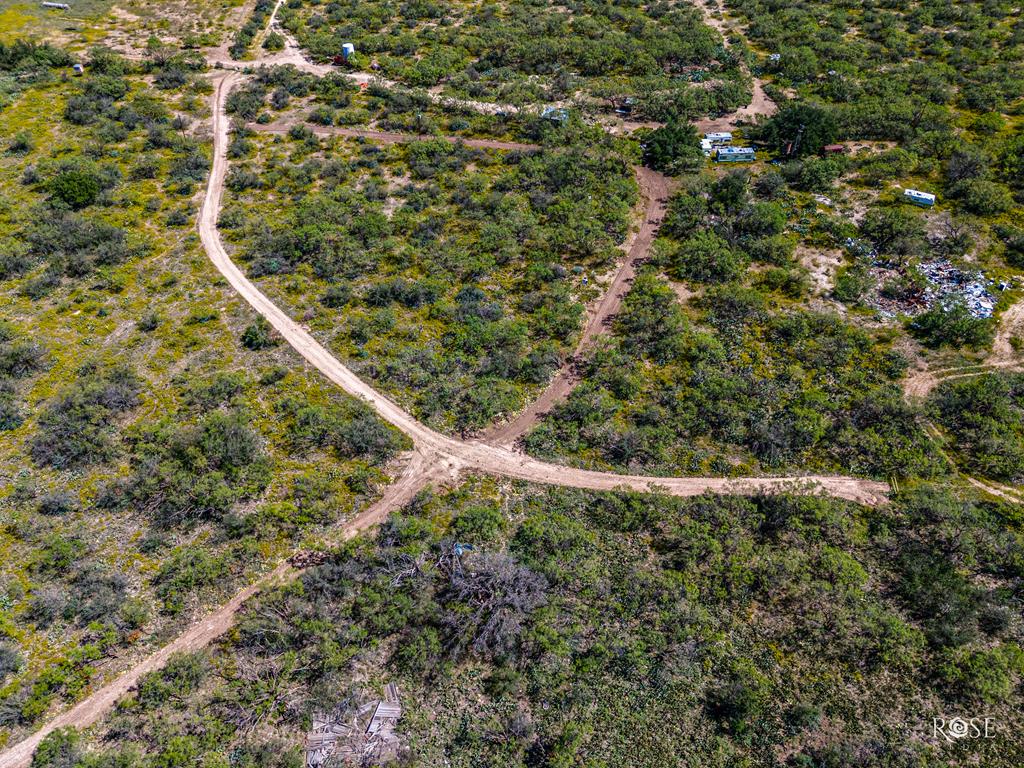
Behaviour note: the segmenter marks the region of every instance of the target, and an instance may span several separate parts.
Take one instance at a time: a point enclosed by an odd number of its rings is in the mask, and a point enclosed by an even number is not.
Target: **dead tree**
[[[546,603],[547,580],[541,575],[520,564],[505,553],[483,553],[465,558],[462,569],[452,569],[446,596],[449,608],[444,618],[453,638],[453,655],[460,655],[468,647],[481,656],[507,656],[514,651],[522,633],[525,621],[532,612]]]

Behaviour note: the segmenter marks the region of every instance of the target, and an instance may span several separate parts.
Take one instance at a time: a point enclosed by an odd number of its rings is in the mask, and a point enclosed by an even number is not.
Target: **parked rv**
[[[733,137],[731,132],[712,132],[704,134],[704,139],[710,141],[713,146],[722,146],[731,144]]]
[[[912,189],[906,189],[904,192],[904,198],[911,203],[924,207],[931,207],[935,205],[936,197],[934,194]]]
[[[752,162],[756,160],[756,154],[754,149],[749,147],[721,147],[717,150],[716,157],[717,162]]]

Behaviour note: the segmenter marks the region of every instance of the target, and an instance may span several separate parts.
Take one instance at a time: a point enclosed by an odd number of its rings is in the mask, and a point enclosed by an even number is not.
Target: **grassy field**
[[[97,38],[95,30],[96,25],[108,15],[114,3],[110,0],[74,0],[68,10],[43,8],[38,2],[7,2],[0,10],[0,41],[11,42],[17,38],[45,39],[55,43],[78,43],[95,42]]]
[[[188,128],[208,115],[205,101],[184,90],[152,90],[142,75],[110,73],[123,65],[112,58],[105,74],[70,80],[55,71],[22,91],[0,114],[0,133],[7,137],[0,163],[0,239],[4,243],[2,332],[4,428],[0,440],[3,631],[21,661],[4,679],[4,739],[43,716],[53,701],[77,698],[90,680],[115,671],[284,555],[308,532],[328,528],[362,508],[386,479],[382,464],[401,440],[302,366],[291,351],[260,335],[252,313],[225,286],[205,257],[191,224],[210,148]],[[373,457],[334,437],[352,423],[378,438]],[[75,101],[99,85],[126,93],[118,100]],[[85,206],[71,192],[97,191]],[[95,178],[109,187],[94,191]]]

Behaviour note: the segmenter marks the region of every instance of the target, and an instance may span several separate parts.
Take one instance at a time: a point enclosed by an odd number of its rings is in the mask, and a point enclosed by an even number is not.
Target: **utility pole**
[[[795,140],[791,143],[789,152],[786,155],[793,155],[797,153],[800,145],[805,128],[805,124],[800,124]]]

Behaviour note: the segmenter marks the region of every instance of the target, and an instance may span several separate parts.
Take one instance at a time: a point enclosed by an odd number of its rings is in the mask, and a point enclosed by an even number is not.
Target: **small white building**
[[[904,194],[904,198],[913,204],[925,207],[931,207],[935,205],[936,197],[934,194],[912,189],[905,189]]]
[[[701,140],[701,148],[703,153],[705,157],[710,157],[714,149],[714,145],[711,140],[706,138]]]
[[[731,132],[712,132],[704,134],[704,139],[710,141],[713,146],[731,145],[733,137]]]

